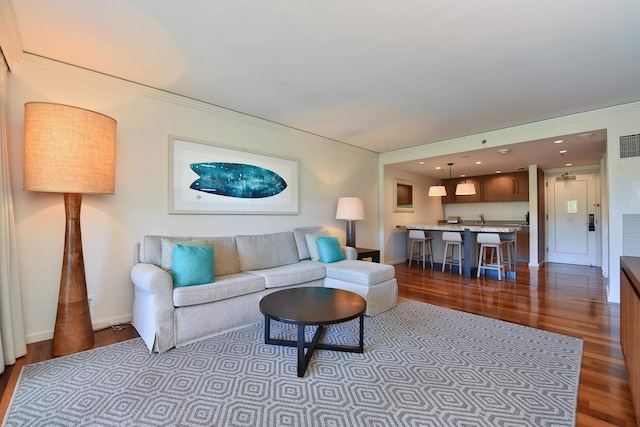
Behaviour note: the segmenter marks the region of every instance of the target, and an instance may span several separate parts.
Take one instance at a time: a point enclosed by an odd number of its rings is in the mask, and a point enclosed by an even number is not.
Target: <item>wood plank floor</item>
[[[607,303],[603,282],[600,269],[587,267],[553,264],[548,264],[539,269],[529,270],[525,264],[519,265],[517,282],[512,279],[500,282],[494,279],[465,278],[456,274],[400,264],[395,266],[401,296],[441,306],[483,315],[583,339],[584,351],[580,380],[578,400],[577,426],[636,426],[628,385],[626,370],[619,343],[619,305]],[[28,354],[0,375],[0,419],[3,419],[22,365],[50,359],[51,340],[28,345]],[[108,329],[96,332],[96,347],[106,345],[136,337],[135,329],[129,327],[119,331]]]

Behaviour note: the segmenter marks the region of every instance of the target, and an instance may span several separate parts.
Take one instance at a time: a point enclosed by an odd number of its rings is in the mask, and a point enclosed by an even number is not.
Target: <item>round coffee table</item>
[[[299,287],[274,292],[264,297],[260,302],[260,310],[265,317],[265,343],[284,346],[297,347],[297,377],[303,377],[315,349],[320,349],[358,353],[363,353],[364,319],[364,313],[366,309],[366,301],[361,296],[345,290],[322,287]],[[342,323],[359,317],[359,338],[358,345],[349,345],[327,344],[319,342],[324,331],[326,325]],[[297,325],[297,340],[288,340],[272,339],[270,332],[271,320]],[[307,326],[318,326],[311,342],[305,342],[305,328]]]

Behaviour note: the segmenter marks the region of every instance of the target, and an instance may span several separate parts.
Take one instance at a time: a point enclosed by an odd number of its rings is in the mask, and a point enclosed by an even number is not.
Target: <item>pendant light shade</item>
[[[437,185],[435,186],[431,186],[429,189],[428,196],[431,197],[442,197],[447,195],[445,186],[441,185]]]
[[[475,195],[476,193],[475,187],[473,183],[469,183],[465,182],[466,183],[461,183],[457,185],[455,194],[458,195]]]

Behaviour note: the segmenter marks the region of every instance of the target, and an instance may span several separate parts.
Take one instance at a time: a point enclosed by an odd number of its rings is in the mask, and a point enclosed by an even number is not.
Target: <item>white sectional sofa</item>
[[[363,296],[367,302],[366,315],[373,316],[394,307],[397,302],[397,284],[393,266],[356,260],[357,256],[354,248],[342,247],[347,259],[331,263],[312,261],[304,235],[316,235],[323,227],[304,227],[285,232],[260,235],[245,235],[218,237],[145,236],[140,243],[139,262],[131,269],[131,279],[134,285],[133,324],[151,351],[162,352],[226,331],[262,321],[263,317],[259,310],[259,301],[266,294],[286,287],[309,286],[325,286],[348,290]],[[174,287],[170,269],[172,246],[177,243],[213,247],[213,265],[215,276],[213,282],[192,286]]]

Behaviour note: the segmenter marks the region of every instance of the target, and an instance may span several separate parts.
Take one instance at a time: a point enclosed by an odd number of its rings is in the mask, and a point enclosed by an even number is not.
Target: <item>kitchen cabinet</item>
[[[529,227],[522,226],[520,230],[517,233],[517,262],[524,262],[528,263],[530,260],[529,246],[530,242],[530,238]]]
[[[459,178],[442,181],[447,191],[447,196],[442,199],[443,204],[453,203],[498,202],[528,201],[529,194],[528,171],[480,176],[469,178]],[[455,188],[458,183],[465,182],[473,182],[476,187],[476,195],[470,196],[455,196]]]

